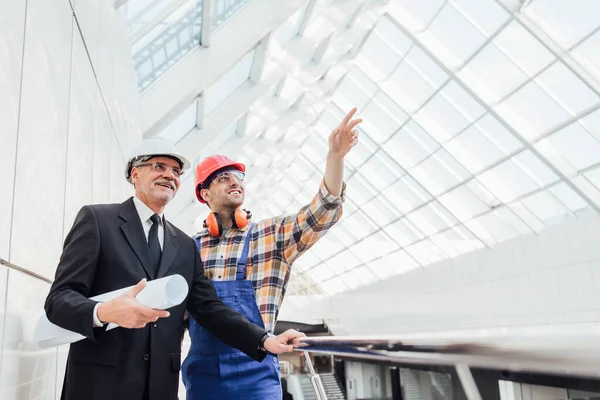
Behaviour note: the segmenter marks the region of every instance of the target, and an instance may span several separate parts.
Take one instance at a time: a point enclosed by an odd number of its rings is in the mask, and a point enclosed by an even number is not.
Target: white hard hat
[[[149,139],[143,140],[131,154],[126,165],[125,174],[127,181],[131,183],[131,170],[136,162],[143,162],[153,157],[164,156],[173,158],[180,162],[182,170],[186,170],[190,167],[190,163],[178,150],[174,144],[170,141],[158,137]]]

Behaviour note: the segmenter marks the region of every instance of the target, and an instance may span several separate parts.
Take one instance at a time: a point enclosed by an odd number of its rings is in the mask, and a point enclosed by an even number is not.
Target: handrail
[[[600,323],[562,326],[485,329],[469,331],[447,332],[393,336],[347,336],[307,337],[300,340],[305,344],[296,350],[300,351],[327,354],[352,359],[369,360],[399,365],[442,366],[454,367],[469,399],[481,399],[471,373],[471,368],[478,368],[525,373],[534,373],[575,378],[600,379]]]
[[[3,265],[9,268],[9,269],[13,269],[42,281],[51,284],[54,282],[50,279],[36,273],[25,268],[19,266],[15,264],[9,262],[1,258],[0,259],[0,265]]]
[[[317,400],[327,400],[327,396],[321,380],[319,375],[315,371],[310,358],[308,352],[304,352],[304,357],[309,370],[309,375],[312,386],[316,396]]]

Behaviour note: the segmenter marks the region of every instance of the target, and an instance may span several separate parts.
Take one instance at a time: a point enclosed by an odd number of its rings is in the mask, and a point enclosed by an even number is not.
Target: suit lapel
[[[164,228],[165,233],[162,256],[158,272],[156,278],[160,278],[164,276],[169,269],[173,262],[177,254],[179,248],[179,244],[177,240],[177,235],[175,231],[170,224],[170,223],[163,219],[165,230]]]
[[[148,254],[148,246],[139,216],[136,209],[132,197],[122,204],[119,216],[125,222],[120,226],[128,242],[140,261],[149,279],[154,279],[154,273],[149,265]]]

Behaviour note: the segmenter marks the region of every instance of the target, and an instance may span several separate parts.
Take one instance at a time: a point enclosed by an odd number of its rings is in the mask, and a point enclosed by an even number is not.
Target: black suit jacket
[[[156,278],[147,260],[148,246],[141,222],[132,198],[121,204],[89,205],[81,209],[66,239],[54,282],[45,302],[45,312],[52,323],[83,335],[87,338],[70,345],[62,397],[65,400],[140,400],[148,384],[150,400],[164,400],[177,399],[184,314],[186,309],[195,319],[223,341],[259,361],[266,355],[257,348],[265,331],[222,303],[210,281],[204,277],[202,264],[193,239],[166,221],[162,260]],[[180,273],[189,283],[189,295],[181,305],[170,309],[170,316],[140,329],[117,328],[109,331],[93,327],[93,312],[96,302],[87,298],[135,284],[145,277],[149,280]]]

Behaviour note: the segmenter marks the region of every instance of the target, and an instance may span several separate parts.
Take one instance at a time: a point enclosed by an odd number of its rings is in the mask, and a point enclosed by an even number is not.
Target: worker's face
[[[237,209],[243,204],[244,198],[244,173],[238,170],[222,171],[213,179],[209,187],[201,192],[204,198],[210,205],[211,209],[216,210],[220,210],[224,208],[233,209]]]
[[[180,171],[180,164],[173,159],[166,157],[154,157],[138,166],[133,168],[131,173],[132,179],[136,189],[136,193],[139,198],[147,204],[160,204],[164,206],[173,199],[180,185],[180,177],[173,171]]]

